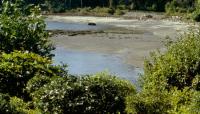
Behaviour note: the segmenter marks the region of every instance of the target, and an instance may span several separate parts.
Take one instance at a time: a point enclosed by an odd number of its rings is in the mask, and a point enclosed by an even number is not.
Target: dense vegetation
[[[196,21],[200,21],[200,13],[199,9],[200,5],[200,1],[198,0],[23,0],[22,7],[32,4],[39,5],[45,13],[57,13],[64,12],[68,13],[72,15],[76,14],[79,15],[96,15],[100,16],[113,15],[122,15],[126,12],[129,11],[140,10],[147,11],[166,12],[167,15],[178,15],[183,17],[187,19],[192,19]],[[18,0],[18,1],[22,1],[22,0]]]
[[[98,7],[105,7],[116,8],[122,6],[131,9],[138,10],[142,10],[161,11],[165,11],[165,6],[170,4],[174,6],[176,10],[180,10],[178,9],[185,10],[191,10],[195,8],[199,1],[197,0],[24,0],[23,3],[25,5],[30,4],[34,4],[43,6],[43,8],[46,8],[50,10],[57,10],[64,11],[65,9],[80,8],[89,7],[93,8]]]
[[[52,64],[52,56],[51,52],[54,48],[49,41],[48,34],[45,30],[45,24],[43,19],[40,15],[40,7],[29,5],[21,7],[23,5],[21,1],[16,0],[16,2],[6,1],[3,2],[2,9],[0,15],[0,39],[1,43],[0,50],[0,113],[5,114],[25,114],[29,113],[38,114],[48,114],[55,113],[61,114],[68,113],[72,114],[105,113],[118,113],[116,112],[125,113],[125,104],[126,96],[136,93],[135,87],[129,82],[110,75],[107,73],[101,73],[93,75],[88,75],[81,77],[69,75],[67,70],[66,65],[57,66]]]
[[[141,89],[138,93],[133,84],[129,82],[110,75],[107,73],[100,73],[92,75],[86,75],[82,77],[75,76],[68,74],[67,68],[65,65],[57,66],[52,64],[51,54],[52,46],[48,39],[48,33],[45,32],[45,25],[43,19],[40,15],[40,8],[30,5],[26,7],[21,7],[21,2],[13,3],[9,1],[4,1],[0,16],[0,40],[5,43],[1,43],[0,62],[0,113],[5,114],[63,114],[67,113],[74,114],[93,114],[116,113],[141,114],[139,113],[152,114],[199,114],[200,112],[200,62],[200,34],[199,32],[184,34],[175,42],[169,41],[167,45],[167,51],[163,53],[159,52],[152,53],[152,58],[145,61],[144,73],[141,77],[140,81]],[[20,21],[21,19],[24,23]]]
[[[181,114],[196,114],[200,113],[199,107],[200,83],[200,79],[199,75],[200,69],[200,32],[194,33],[184,34],[177,42],[169,43],[167,47],[167,51],[163,54],[159,52],[155,53],[152,53],[152,59],[146,61],[145,64],[144,74],[141,78],[141,83],[142,91],[136,95],[128,97],[127,104],[128,104],[127,111],[130,112],[137,112],[154,113],[158,113]]]
[[[122,15],[129,11],[141,10],[145,11],[166,12],[166,14],[170,16],[173,15],[177,15],[183,17],[183,19],[187,19],[198,21],[200,21],[200,13],[199,9],[200,5],[200,1],[198,0],[17,0],[19,1],[24,1],[20,3],[22,8],[23,7],[32,4],[39,5],[45,13],[62,13],[66,12],[67,14],[74,15],[94,15],[101,16],[118,15]],[[16,0],[10,0],[15,2]],[[0,11],[2,10],[0,6]],[[3,5],[1,4],[0,4],[1,7]]]

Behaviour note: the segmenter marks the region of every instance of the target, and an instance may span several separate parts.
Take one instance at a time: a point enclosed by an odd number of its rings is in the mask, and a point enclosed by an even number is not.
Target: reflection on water
[[[54,51],[55,56],[54,59],[55,64],[60,64],[61,62],[69,65],[68,69],[70,74],[82,75],[85,74],[93,74],[99,72],[105,71],[109,71],[110,73],[121,77],[122,78],[127,79],[133,82],[136,82],[138,76],[139,75],[137,74],[142,72],[142,69],[138,68],[134,68],[136,67],[130,65],[124,64],[120,58],[115,55],[102,54],[98,53],[85,52],[68,50],[65,49],[60,47],[57,47],[56,51]]]

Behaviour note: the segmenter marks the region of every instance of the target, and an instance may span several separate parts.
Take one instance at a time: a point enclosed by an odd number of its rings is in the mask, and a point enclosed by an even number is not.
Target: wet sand
[[[54,17],[56,18],[51,17],[50,20],[54,20],[67,21],[83,22],[87,23],[87,21],[92,19],[98,23],[110,24],[115,28],[106,30],[99,32],[95,32],[83,34],[70,35],[69,33],[63,34],[57,34],[52,36],[51,39],[57,46],[61,46],[69,50],[71,49],[74,50],[85,51],[109,54],[114,54],[120,57],[126,63],[138,67],[143,68],[143,63],[144,59],[149,57],[149,53],[158,49],[164,50],[164,46],[163,41],[166,41],[166,36],[170,36],[171,38],[175,40],[177,36],[187,31],[189,27],[186,23],[166,21],[148,20],[149,21],[132,20],[128,20],[118,19],[112,18],[111,20],[107,20],[107,18],[97,18],[96,16],[94,20],[92,17],[84,17],[80,19],[80,17],[60,17]]]

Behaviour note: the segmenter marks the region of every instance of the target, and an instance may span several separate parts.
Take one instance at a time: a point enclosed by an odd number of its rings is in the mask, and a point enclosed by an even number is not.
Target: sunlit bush
[[[183,89],[184,87],[188,87],[193,88],[197,90],[199,90],[200,80],[199,82],[200,64],[200,33],[196,33],[184,34],[179,40],[169,45],[166,52],[162,54],[163,53],[156,53],[152,54],[152,59],[147,61],[146,60],[143,79],[143,88],[146,89],[158,88],[163,89],[169,89],[172,87],[176,87],[179,89]]]
[[[62,78],[58,77],[51,80],[51,82],[50,82],[31,94],[34,100],[36,106],[37,106],[46,113],[83,113],[87,114],[90,113],[115,113],[119,112],[123,113],[125,109],[125,98],[126,96],[131,94],[135,94],[135,89],[132,84],[126,81],[121,80],[117,78],[104,73],[102,73],[92,76],[86,76],[86,77],[70,81],[69,78]]]
[[[192,32],[187,34],[183,34],[177,41],[172,42],[168,42],[167,49],[165,52],[155,52],[151,54],[152,59],[146,60],[144,70],[144,74],[141,78],[141,82],[142,88],[141,92],[134,96],[127,97],[127,112],[141,113],[142,112],[148,113],[169,114],[178,113],[189,114],[194,113],[191,111],[197,107],[195,111],[199,113],[197,109],[199,108],[199,103],[196,102],[199,101],[199,97],[195,94],[198,93],[200,86],[200,76],[199,78],[200,70],[200,32]]]
[[[199,100],[200,99],[195,97],[197,97],[197,93],[195,90],[191,90],[188,88],[186,88],[182,90],[178,90],[175,88],[173,89],[170,90],[172,91],[153,91],[149,90],[143,91],[139,93],[136,95],[127,97],[127,105],[126,109],[127,113],[142,113],[140,112],[147,114],[195,114],[200,112],[198,109],[199,107],[197,104]]]
[[[39,7],[30,5],[26,6],[22,5],[22,2],[18,2],[21,0],[14,0],[14,3],[11,2],[7,0],[4,0],[3,3],[2,10],[0,10],[0,51],[5,51],[3,52],[9,53],[15,50],[22,50],[26,51],[33,52],[42,56],[48,57],[52,56],[51,52],[54,48],[51,43],[50,43],[48,38],[48,34],[45,30],[46,25],[41,15],[40,14],[40,9]]]

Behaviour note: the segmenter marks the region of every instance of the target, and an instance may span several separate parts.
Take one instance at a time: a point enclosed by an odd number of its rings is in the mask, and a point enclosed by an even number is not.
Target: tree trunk
[[[109,7],[112,8],[113,6],[113,0],[109,0]]]
[[[83,1],[81,0],[81,9],[83,6]]]

